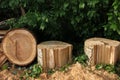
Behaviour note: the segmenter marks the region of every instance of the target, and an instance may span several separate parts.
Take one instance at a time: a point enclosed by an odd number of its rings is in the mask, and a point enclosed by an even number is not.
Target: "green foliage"
[[[1,70],[3,70],[8,69],[9,65],[10,64],[6,63],[1,66]]]
[[[116,71],[116,69],[114,65],[106,64],[99,64],[97,65],[96,66],[97,71],[98,70],[103,69],[109,72],[115,73]]]
[[[108,13],[107,12],[108,18],[108,24],[107,24],[103,27],[105,27],[105,30],[112,29],[112,30],[118,32],[116,33],[120,34],[120,26],[119,28],[120,22],[120,4],[119,0],[114,0]]]
[[[88,59],[87,55],[84,54],[80,55],[77,57],[76,56],[74,60],[84,65],[86,65],[86,63]]]
[[[37,26],[39,26],[39,28],[43,30],[45,27],[45,25],[48,21],[48,19],[46,15],[41,14],[34,12],[30,12],[26,13],[23,17],[22,15],[19,19],[11,19],[6,22],[13,28],[20,28],[26,26],[31,26],[31,28],[33,28]]]
[[[50,69],[46,72],[50,75],[53,74],[55,71],[55,69]]]
[[[63,66],[58,70],[63,71],[67,71],[69,66],[71,65],[69,64],[67,64]]]
[[[83,45],[84,40],[91,37],[104,37],[108,38],[115,39],[119,40],[120,29],[119,24],[120,26],[120,12],[119,7],[120,9],[120,4],[119,0],[50,0],[32,0],[34,1],[26,0],[1,0],[0,5],[0,10],[1,8],[0,15],[0,20],[8,19],[9,18],[13,18],[12,20],[8,20],[7,22],[11,27],[12,28],[19,28],[23,27],[28,28],[32,30],[35,29],[39,29],[40,33],[38,34],[42,33],[43,35],[39,37],[42,38],[46,38],[42,40],[60,40],[72,43],[73,44],[77,44],[79,43]],[[25,15],[21,15],[22,12],[20,8],[22,7],[24,9],[25,13]]]
[[[42,72],[42,67],[39,65],[38,64],[33,64],[35,65],[28,67],[30,68],[25,71],[25,77],[28,77],[26,78],[30,77],[34,78],[39,77],[39,76]]]

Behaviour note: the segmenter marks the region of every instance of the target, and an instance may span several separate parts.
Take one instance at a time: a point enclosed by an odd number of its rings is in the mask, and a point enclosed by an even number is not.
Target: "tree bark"
[[[1,42],[0,44],[0,67],[6,62],[7,58],[3,53],[2,47],[1,46]]]
[[[114,64],[112,65],[116,64],[116,63],[119,59],[120,53],[119,55],[120,51],[120,42],[118,41],[108,39],[102,38],[89,38],[91,39],[87,39],[84,44],[84,50],[86,55],[88,56],[89,60],[88,61],[89,65],[104,64]]]
[[[43,67],[46,72],[48,70],[46,69],[51,69],[60,67],[66,64],[71,62],[72,58],[72,45],[64,42],[58,41],[48,41],[38,44],[37,48],[38,52],[37,50],[38,56],[38,63]]]

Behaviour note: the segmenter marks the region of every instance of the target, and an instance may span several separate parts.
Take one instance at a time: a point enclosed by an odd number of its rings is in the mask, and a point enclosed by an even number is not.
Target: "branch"
[[[25,15],[25,10],[22,6],[20,7],[21,11],[21,15]]]

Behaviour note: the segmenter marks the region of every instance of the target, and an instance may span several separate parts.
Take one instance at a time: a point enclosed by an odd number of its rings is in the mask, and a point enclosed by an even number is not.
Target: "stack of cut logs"
[[[0,43],[0,66],[2,66],[5,62],[7,59],[3,52],[1,45]]]
[[[28,30],[24,29],[16,29],[8,31],[9,30],[4,30],[0,29],[0,40],[2,40],[2,46],[0,42],[0,67],[7,59],[14,64],[16,64],[22,66],[29,64],[33,61],[37,54],[38,62],[38,64],[40,64],[46,72],[47,69],[51,69],[60,67],[66,64],[71,62],[72,58],[72,45],[64,42],[58,41],[49,41],[43,42],[37,45],[34,37]],[[120,57],[120,42],[118,41],[102,38],[90,38],[85,41],[84,48],[85,54],[89,57],[88,64],[92,65],[101,64],[114,64],[118,61],[120,60],[119,55]]]
[[[21,66],[27,65],[31,63],[36,57],[37,54],[38,58],[37,56],[38,59],[38,63],[43,67],[44,71],[47,71],[47,69],[51,69],[61,67],[66,64],[71,62],[72,58],[72,45],[64,42],[58,41],[49,41],[43,42],[39,44],[38,45],[37,47],[36,41],[34,37],[28,30],[24,29],[14,29],[9,31],[5,30],[7,31],[3,30],[0,30],[0,34],[3,38],[1,43],[2,43],[2,45],[0,44],[1,48],[0,46],[0,66],[8,59],[11,63]]]
[[[113,64],[113,65],[119,60],[120,52],[120,42],[118,41],[108,39],[102,38],[89,38],[91,39],[87,39],[84,44],[84,50],[86,55],[88,56],[89,60],[88,61],[89,65],[102,64]]]
[[[5,35],[9,30],[9,27],[7,25],[6,27],[4,21],[3,21],[1,22],[0,23],[0,66],[2,66],[5,62],[7,59],[5,55],[4,54],[2,47],[2,43],[1,42]]]

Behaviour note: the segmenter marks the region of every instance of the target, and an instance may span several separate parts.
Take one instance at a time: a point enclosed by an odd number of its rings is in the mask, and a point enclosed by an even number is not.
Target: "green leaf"
[[[103,69],[104,65],[103,64],[99,64],[97,65],[96,66],[97,71],[98,70]]]
[[[3,70],[8,69],[9,64],[7,63],[6,63],[2,65],[1,69]]]
[[[107,64],[109,65],[105,65],[104,68],[106,70],[109,72],[115,73],[113,72],[115,72],[115,68],[114,65]]]
[[[75,19],[79,24],[80,19],[80,18],[81,17],[77,16],[76,15]]]
[[[63,7],[65,7],[63,9],[65,10],[69,5],[69,3],[64,3]]]
[[[90,19],[95,16],[96,12],[97,11],[91,10],[93,11],[88,11],[87,15],[89,18]]]
[[[109,21],[113,19],[113,16],[108,16],[108,19]]]
[[[116,24],[112,23],[110,26],[110,28],[114,31],[116,31],[118,26]]]
[[[85,7],[85,3],[80,3],[79,6],[80,9],[83,9]]]
[[[45,28],[45,24],[43,23],[41,23],[40,28],[42,30],[46,29]]]
[[[46,18],[45,22],[48,22],[48,18]]]
[[[31,77],[34,78],[39,77],[40,73],[42,73],[42,67],[40,65],[36,64],[35,64],[31,66],[30,67],[25,73],[26,78],[27,77]]]
[[[86,65],[86,62],[88,59],[87,55],[83,54],[81,55],[80,55],[73,60],[80,62],[78,63],[80,63],[84,65],[85,63]]]

